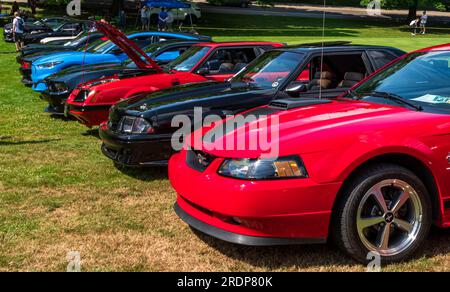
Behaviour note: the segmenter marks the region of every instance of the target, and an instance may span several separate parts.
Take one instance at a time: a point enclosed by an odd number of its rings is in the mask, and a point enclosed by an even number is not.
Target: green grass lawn
[[[193,232],[177,218],[172,209],[176,196],[169,183],[165,169],[153,169],[142,171],[123,171],[117,169],[100,153],[100,142],[95,131],[90,131],[76,122],[50,118],[43,110],[46,104],[33,91],[21,85],[13,46],[0,41],[0,271],[66,270],[66,254],[70,251],[81,251],[82,270],[107,271],[114,270],[129,271],[360,271],[365,269],[329,246],[311,246],[260,248],[242,247],[224,243]],[[214,36],[214,40],[266,40],[296,43],[321,41],[320,21],[310,19],[238,16],[239,24],[233,17],[209,14],[199,25],[199,32]],[[400,27],[379,27],[380,23],[362,24],[352,21],[329,21],[326,40],[351,40],[357,43],[391,45],[407,50],[443,43],[450,42],[450,30],[436,30],[434,35],[414,38]],[[437,230],[433,232],[422,256],[411,262],[387,267],[387,270],[429,271],[434,270],[450,270],[450,232]]]

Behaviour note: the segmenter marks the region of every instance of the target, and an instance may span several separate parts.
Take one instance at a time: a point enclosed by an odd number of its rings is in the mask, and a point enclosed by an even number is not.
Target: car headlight
[[[40,69],[49,69],[54,68],[54,67],[63,63],[63,61],[59,61],[55,62],[50,62],[41,64],[37,66]]]
[[[138,117],[124,116],[120,121],[117,128],[117,131],[123,134],[146,134],[153,133],[153,129],[152,125],[143,118]]]
[[[308,174],[302,161],[298,156],[290,156],[288,157],[283,157],[276,159],[228,159],[223,162],[218,172],[221,175],[240,179],[257,180],[279,179],[296,178],[307,178]]]

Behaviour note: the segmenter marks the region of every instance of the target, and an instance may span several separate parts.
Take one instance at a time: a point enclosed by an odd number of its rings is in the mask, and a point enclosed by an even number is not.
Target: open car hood
[[[159,72],[163,71],[161,67],[124,34],[113,26],[106,22],[102,21],[97,21],[96,26],[97,30],[101,32],[109,39],[126,53],[130,58],[136,64],[138,68],[143,69],[153,69]]]

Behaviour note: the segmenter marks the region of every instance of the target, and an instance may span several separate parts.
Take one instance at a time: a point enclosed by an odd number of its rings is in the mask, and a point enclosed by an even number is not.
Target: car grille
[[[52,82],[46,81],[44,81],[47,85],[48,90],[51,92],[58,93],[62,93],[67,91],[66,89],[56,86],[56,84]]]
[[[192,150],[188,150],[187,155],[186,162],[189,167],[200,172],[204,172],[210,165],[215,159],[216,158],[204,152],[190,149]]]

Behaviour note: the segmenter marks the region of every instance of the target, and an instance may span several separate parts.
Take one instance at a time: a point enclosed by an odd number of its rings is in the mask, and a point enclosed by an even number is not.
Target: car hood
[[[217,157],[236,158],[258,158],[270,152],[261,149],[257,150],[205,150],[206,149],[225,149],[223,145],[230,139],[236,139],[233,141],[245,141],[246,145],[250,145],[250,141],[255,138],[255,132],[259,135],[268,134],[270,145],[278,145],[278,156],[292,155],[298,153],[316,153],[339,147],[339,145],[347,147],[353,143],[359,143],[370,138],[376,140],[376,136],[393,130],[395,135],[401,135],[402,129],[417,125],[418,130],[421,124],[433,114],[414,111],[401,107],[342,99],[336,99],[327,103],[305,106],[289,110],[283,110],[279,108],[270,106],[255,109],[242,114],[246,117],[253,114],[258,119],[234,130],[216,135],[213,140],[207,141],[194,140],[194,137],[202,137],[202,135],[193,135],[188,138],[188,144],[196,148],[201,147],[208,153]],[[203,134],[208,132],[212,128],[203,128]]]
[[[46,49],[45,51],[41,51],[25,55],[23,58],[23,60],[29,62],[33,62],[45,56],[48,56],[63,53],[68,51],[70,50],[64,50],[60,48],[56,49]]]
[[[119,70],[123,68],[123,64],[113,63],[103,63],[105,64],[100,64],[90,65],[80,66],[70,67],[57,73],[51,76],[55,79],[61,79],[71,78],[71,76],[74,76],[80,74],[85,74],[106,70],[115,69]]]
[[[249,87],[247,84],[241,83],[218,82],[208,81],[209,82],[196,83],[178,86],[162,90],[146,96],[137,97],[132,99],[125,100],[116,106],[126,111],[133,112],[139,115],[150,116],[154,114],[174,114],[180,110],[202,105],[200,103],[207,102],[212,98],[218,98],[239,95],[260,94],[262,90]]]
[[[34,63],[36,65],[52,62],[63,62],[68,60],[72,61],[77,60],[85,60],[88,58],[92,57],[92,55],[101,56],[100,54],[95,54],[80,52],[61,52],[43,56],[36,60]]]
[[[77,85],[93,80],[110,77],[119,74],[123,71],[123,67],[121,64],[113,63],[105,63],[107,64],[96,65],[92,65],[80,67],[71,67],[51,76],[46,79],[47,82],[60,82],[65,83],[69,90],[73,90]]]
[[[159,72],[162,72],[162,68],[149,56],[135,43],[128,38],[124,33],[117,29],[113,26],[106,22],[101,21],[97,21],[96,26],[97,30],[101,32],[126,54],[136,64],[138,68],[143,69],[150,69],[152,68]]]

